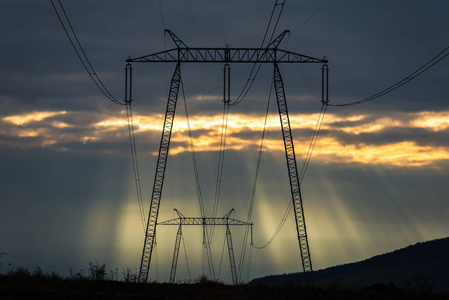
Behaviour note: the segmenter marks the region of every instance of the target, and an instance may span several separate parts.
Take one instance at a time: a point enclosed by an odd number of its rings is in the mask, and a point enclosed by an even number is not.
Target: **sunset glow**
[[[61,115],[63,115],[67,113],[66,111],[62,111],[58,112],[34,112],[20,115],[16,115],[8,116],[3,118],[3,121],[19,126],[22,126],[28,124],[32,122],[39,122],[45,119],[56,116]]]
[[[365,133],[379,133],[394,128],[422,128],[431,132],[445,131],[449,126],[449,112],[434,113],[430,112],[402,113],[395,118],[372,115],[359,115],[343,117],[328,113],[321,129],[330,133],[320,138],[314,152],[314,157],[325,163],[344,162],[354,162],[366,164],[380,164],[402,166],[422,166],[441,160],[446,160],[449,156],[449,152],[446,147],[419,145],[414,140],[385,143],[380,145],[370,144],[361,141],[355,144],[349,144],[332,136],[332,132],[336,133],[341,132],[355,136]],[[119,138],[125,143],[128,132],[128,123],[123,113],[119,116],[95,116],[102,121],[84,125],[84,136],[61,134],[65,128],[75,128],[75,125],[63,120],[44,123],[46,119],[56,116],[71,115],[64,111],[59,112],[36,112],[4,117],[3,121],[15,126],[2,130],[20,138],[32,137],[42,139],[41,147],[54,146],[62,142],[100,143]],[[226,143],[227,149],[239,151],[247,150],[256,151],[260,145],[260,137],[264,127],[264,116],[258,115],[229,114]],[[192,135],[192,142],[196,152],[219,151],[223,121],[222,115],[218,114],[213,116],[194,116],[189,119]],[[189,126],[185,117],[180,116],[175,119],[172,137],[173,145],[170,152],[173,156],[190,150],[190,139],[188,135]],[[150,116],[135,115],[133,119],[135,133],[140,135],[151,132],[159,137],[162,127],[163,115],[158,114]],[[283,151],[278,115],[270,115],[265,129],[268,133],[264,142],[264,151]],[[291,128],[314,130],[319,114],[291,114]],[[303,157],[307,151],[310,141],[308,136],[295,136],[295,149],[298,157]],[[157,146],[150,153],[157,156]],[[159,143],[155,139],[152,143]]]

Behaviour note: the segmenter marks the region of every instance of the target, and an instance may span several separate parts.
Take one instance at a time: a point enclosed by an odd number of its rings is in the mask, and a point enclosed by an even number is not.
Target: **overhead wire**
[[[218,163],[217,170],[217,176],[215,190],[213,207],[212,216],[213,218],[217,217],[218,211],[222,181],[224,166],[224,160],[226,148],[226,143],[228,123],[229,113],[229,104],[224,101],[223,113],[222,118],[222,125],[220,142]],[[210,232],[208,236],[208,240],[209,246],[212,242],[214,231],[214,227],[212,227]]]
[[[194,171],[195,182],[197,191],[199,205],[200,209],[201,217],[205,219],[205,214],[204,205],[202,197],[202,192],[199,175],[198,168],[195,151],[193,140],[193,137],[191,129],[190,120],[187,104],[186,100],[184,87],[182,75],[180,81],[181,84],[181,88],[183,96],[183,100],[185,112],[187,129],[188,129],[189,143],[190,150],[192,158],[192,160]]]
[[[60,13],[54,4],[53,0],[50,0],[53,8],[63,29],[71,44],[77,56],[88,74],[97,87],[103,94],[107,98],[114,103],[120,105],[126,105],[126,103],[120,101],[115,98],[109,91],[103,83],[92,65],[82,45],[79,40],[61,1],[62,0],[58,0],[59,6],[61,10],[65,20],[70,30],[70,33],[67,28]],[[76,42],[76,43],[72,40],[72,35]],[[78,49],[76,45],[78,45],[79,49]]]
[[[262,65],[261,63],[254,63],[251,70],[247,80],[245,84],[237,98],[229,105],[233,106],[238,105],[245,98],[252,87],[257,77]],[[275,33],[280,19],[283,11],[286,0],[282,1],[282,3],[278,3],[278,0],[276,0],[272,10],[270,18],[265,31],[264,36],[261,43],[260,48],[264,48],[265,41],[271,26],[272,20],[278,6],[281,6],[280,12],[278,13],[276,21],[269,40],[267,44],[268,45],[270,44],[273,37]],[[254,71],[255,73],[253,77]],[[257,71],[256,69],[257,66]]]
[[[217,276],[217,279],[221,278],[220,277],[222,265],[223,260],[224,256],[225,245],[227,240],[227,237],[225,236],[223,243],[221,257],[220,261],[219,268]]]
[[[319,11],[326,1],[327,0],[323,0],[320,4],[315,10],[301,25],[296,28],[297,29],[292,30],[292,34],[293,33],[299,30],[300,29],[312,19],[318,11]]]
[[[136,189],[139,208],[141,218],[142,226],[145,233],[145,227],[146,221],[145,214],[145,210],[143,202],[142,192],[140,178],[140,174],[138,164],[137,150],[136,145],[135,136],[134,125],[131,106],[131,102],[129,102],[129,105],[126,105],[127,116],[128,124],[128,128],[130,143],[132,158],[133,171]]]
[[[204,205],[202,197],[202,193],[198,169],[193,141],[193,137],[190,124],[190,120],[188,110],[185,93],[182,75],[180,75],[180,82],[184,105],[185,110],[186,120],[188,130],[190,151],[191,153],[194,170],[195,182],[197,191],[201,217],[205,219],[205,214]],[[209,242],[208,234],[206,225],[202,230],[205,230],[203,238],[203,245],[207,256],[207,260],[210,274],[215,278],[215,272],[212,259],[212,254]]]
[[[326,103],[323,103],[320,114],[317,121],[309,146],[307,154],[304,161],[302,169],[299,176],[299,182],[301,185],[304,178],[307,168],[311,159],[312,155],[314,149],[321,129],[325,114],[327,105]],[[287,207],[279,224],[275,231],[268,241],[264,245],[260,246],[253,245],[253,247],[260,250],[265,248],[269,246],[276,238],[282,229],[291,210],[293,206],[293,202],[289,199]]]
[[[249,253],[248,257],[248,261],[246,275],[246,282],[250,281],[249,280],[250,273],[251,267],[252,258],[254,245],[253,246],[252,239],[252,231],[251,233],[251,241]]]
[[[302,169],[299,176],[299,183],[301,184],[304,178],[308,166],[311,159],[314,148],[317,141],[320,129],[323,122],[326,109],[328,103],[323,103],[318,119],[317,123],[315,127],[303,165]],[[265,248],[269,245],[274,241],[280,232],[294,204],[289,199],[287,207],[279,224],[274,233],[270,238],[264,245],[260,246],[254,245],[251,238],[250,257],[252,254],[252,248],[261,249]],[[293,32],[297,31],[305,25],[319,10],[324,4],[327,0],[323,0],[320,4],[310,16],[297,28]],[[249,259],[248,269],[247,273],[249,277],[250,263],[251,259]],[[262,135],[262,139],[264,138]]]
[[[449,55],[449,46],[448,46],[427,62],[419,68],[403,79],[387,88],[379,92],[368,97],[364,98],[360,100],[347,103],[339,104],[329,104],[329,106],[349,106],[356,105],[368,102],[374,100],[383,96],[395,90],[404,85],[433,67]]]
[[[259,153],[256,167],[255,176],[252,187],[250,197],[250,205],[248,211],[247,219],[247,223],[251,223],[252,217],[252,213],[254,201],[258,175],[259,171],[263,148],[263,144],[265,133],[270,101],[271,97],[272,87],[270,84],[270,91],[267,106],[263,132],[262,135],[262,140],[259,149]],[[276,0],[261,44],[261,49],[265,42],[276,9],[279,4],[281,8],[276,21],[269,40],[268,43],[269,46],[279,23],[280,18],[282,14],[286,0],[285,0],[280,3]],[[251,78],[255,69],[257,65],[256,62],[253,66],[247,81],[241,93],[237,98],[231,105],[234,106],[240,103],[244,99],[251,88],[261,68],[262,64],[258,64],[257,70],[253,78]],[[247,247],[247,243],[249,232],[249,226],[247,226],[245,230],[243,243],[242,247],[242,251],[240,257],[237,276],[239,281],[242,281],[243,268],[245,260]],[[250,83],[248,87],[249,81]]]
[[[161,19],[161,21],[163,29],[164,30],[166,29],[164,19],[162,7],[161,0],[159,0],[159,7]]]
[[[256,190],[260,168],[262,155],[263,155],[264,144],[266,132],[266,128],[271,100],[272,88],[274,87],[270,84],[270,90],[268,98],[267,105],[265,113],[264,125],[263,127],[261,140],[259,148],[254,179],[252,185],[249,199],[250,201],[246,222],[251,224],[252,220],[252,215],[255,197]],[[240,257],[238,271],[238,276],[240,282],[242,279],[243,268],[246,254],[248,238],[250,227],[246,226],[243,240],[242,249]]]
[[[183,244],[184,251],[186,262],[186,263],[189,279],[191,282],[191,274],[188,260],[187,251],[185,246],[185,242],[184,237],[182,234],[181,237]]]
[[[285,0],[281,3],[276,5],[280,5],[281,7],[279,14],[277,18],[273,29],[269,40],[268,45],[272,42],[273,38],[279,23],[280,19],[281,16],[285,5],[286,0]]]
[[[224,165],[224,159],[226,148],[227,129],[228,125],[229,113],[229,107],[228,103],[224,102],[222,121],[222,125],[220,142],[219,157],[217,171],[217,176],[215,192],[214,200],[213,213],[213,217],[217,216],[220,193],[223,173]]]
[[[299,182],[302,183],[304,177],[311,159],[316,143],[318,139],[318,135],[319,135],[324,118],[325,113],[327,108],[327,103],[323,103],[318,118],[309,146],[303,165],[299,175]]]
[[[305,159],[301,170],[299,174],[299,183],[301,184],[303,180],[311,159],[313,151],[315,147],[324,118],[324,117],[328,103],[323,102],[321,108],[316,125],[315,126]],[[254,245],[251,241],[251,246],[257,249],[261,249],[265,248],[273,242],[276,238],[280,232],[292,208],[292,201],[289,201],[288,205],[278,226],[273,234],[270,238],[264,245],[260,246]],[[261,138],[264,139],[264,134]],[[319,6],[321,7],[323,3]],[[313,13],[315,14],[317,10]]]

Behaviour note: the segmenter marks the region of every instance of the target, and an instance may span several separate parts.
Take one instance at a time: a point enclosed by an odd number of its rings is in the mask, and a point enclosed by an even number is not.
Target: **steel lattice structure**
[[[174,62],[176,66],[171,83],[170,90],[158,158],[148,221],[139,275],[139,281],[146,282],[148,278],[148,274],[156,231],[157,222],[167,157],[168,153],[173,122],[180,81],[180,63],[221,63],[225,64],[236,63],[251,63],[255,64],[270,63],[274,65],[274,82],[284,141],[285,150],[297,231],[302,263],[304,272],[312,272],[312,265],[307,237],[303,207],[295,155],[293,138],[291,130],[283,82],[278,66],[281,63],[317,63],[323,65],[322,80],[322,102],[328,104],[328,75],[327,60],[304,55],[280,49],[278,47],[283,38],[289,31],[285,31],[264,48],[190,48],[169,30],[166,30],[176,44],[177,48],[139,57],[127,59],[126,61],[129,66],[132,62],[149,63]],[[185,225],[197,223],[210,222],[206,225],[222,225],[220,218],[184,218]],[[130,88],[128,101],[131,101],[131,90]]]
[[[158,156],[150,206],[150,208],[145,237],[145,243],[143,249],[142,260],[139,273],[139,281],[147,281],[152,252],[156,234],[156,227],[162,193],[165,174],[165,170],[169,151],[169,148],[176,106],[180,83],[181,74],[180,71],[180,63],[177,63],[171,82],[171,86],[166,111],[165,118]]]
[[[180,218],[173,219],[158,223],[156,225],[179,225],[176,238],[169,282],[174,284],[175,280],[176,272],[180,246],[182,235],[182,225],[193,225],[208,226],[226,226],[226,239],[228,250],[232,278],[233,284],[238,284],[237,271],[235,263],[234,253],[230,228],[230,226],[251,226],[254,224],[234,219],[229,217],[234,210],[229,211],[225,216],[220,218],[216,217],[186,217],[177,210],[174,209]]]
[[[298,172],[291,128],[289,118],[284,88],[282,78],[277,64],[274,64],[274,83],[280,119],[283,136],[288,172],[290,182],[291,192],[296,223],[297,233],[300,248],[302,264],[304,272],[312,272],[312,265],[309,248],[302,202]]]

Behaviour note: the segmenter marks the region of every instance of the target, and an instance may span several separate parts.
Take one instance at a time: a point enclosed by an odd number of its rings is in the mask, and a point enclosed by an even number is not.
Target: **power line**
[[[184,251],[186,261],[187,269],[190,282],[191,280],[191,276],[189,264],[188,260],[187,251],[185,246],[185,242],[183,234],[181,237],[183,245]]]
[[[145,233],[145,223],[146,223],[142,193],[140,181],[140,174],[138,164],[137,152],[136,148],[135,135],[133,121],[131,106],[131,102],[129,102],[129,105],[126,105],[127,116],[128,122],[128,129],[129,133],[130,143],[132,158],[133,170],[136,188],[140,214],[143,228]]]
[[[227,130],[228,126],[229,110],[229,103],[223,101],[224,103],[222,120],[221,137],[220,142],[218,163],[217,170],[217,177],[216,181],[214,199],[212,215],[213,217],[217,217],[218,209],[219,204],[222,181],[224,166],[224,162],[226,147]],[[214,227],[212,227],[211,231],[208,236],[208,242],[210,246],[214,235]]]
[[[197,190],[200,209],[201,217],[205,219],[205,213],[201,189],[198,169],[194,147],[193,141],[193,137],[191,129],[189,115],[187,106],[183,80],[182,76],[180,74],[180,83],[182,92],[187,124],[189,136],[189,141],[192,157],[196,186]],[[212,259],[212,254],[210,246],[209,236],[206,225],[203,229],[205,231],[204,234],[206,238],[203,240],[204,252],[206,252],[209,270],[210,273],[215,280],[215,272]]]
[[[246,82],[239,95],[230,105],[233,106],[238,105],[246,96],[252,87],[259,72],[261,68],[262,64],[254,63],[250,73]],[[265,31],[264,36],[262,40],[260,48],[262,48],[265,42],[268,33],[277,7],[282,6],[276,20],[274,27],[272,31],[268,45],[271,43],[273,37],[276,30],[283,11],[286,0],[282,1],[282,3],[278,3],[278,0],[276,0],[272,10],[270,18]],[[254,71],[255,73],[253,77]],[[257,71],[256,69],[257,66]]]
[[[240,103],[246,96],[252,87],[256,79],[261,68],[261,64],[258,65],[255,63],[252,68],[252,69],[244,86],[238,97],[234,101],[230,106],[234,106]],[[282,6],[276,20],[275,25],[272,31],[270,39],[268,45],[272,40],[276,30],[282,14],[285,4],[285,0],[281,4],[276,0],[265,32],[261,45],[261,49],[264,44],[270,27],[272,22],[275,11],[278,6]],[[320,9],[324,4],[327,0],[323,0],[314,12],[297,28],[293,32],[297,31],[305,25]],[[255,73],[253,77],[254,71]],[[257,71],[256,69],[257,66]]]
[[[186,101],[184,86],[182,76],[181,79],[181,86],[183,97],[184,106],[186,118],[186,122],[188,130],[189,140],[189,144],[192,157],[192,164],[193,162],[195,180],[197,191],[200,210],[201,216],[203,218],[205,217],[204,202],[203,204],[202,193],[198,169],[195,151],[193,141],[193,137],[191,129],[189,116],[188,109]]]
[[[162,7],[161,0],[159,0],[159,7],[161,19],[161,21],[163,29],[164,30],[166,29],[164,19]]]
[[[251,191],[250,198],[249,196],[250,201],[247,218],[247,223],[251,223],[252,219],[252,215],[255,198],[256,189],[258,180],[259,173],[263,151],[266,132],[266,129],[269,111],[271,101],[271,97],[273,85],[270,85],[270,88],[265,115],[264,123],[261,140],[259,148],[257,161],[255,173]],[[238,272],[240,282],[242,279],[243,268],[246,252],[247,242],[248,236],[250,232],[250,228],[248,226],[246,227],[242,246],[242,250],[240,258]],[[251,247],[250,252],[251,254]]]
[[[299,175],[299,178],[301,184],[302,182],[304,177],[311,159],[314,148],[318,139],[318,137],[324,118],[325,113],[327,108],[327,103],[323,102],[318,119],[317,123],[315,127],[313,135],[304,161],[303,166]]]
[[[69,31],[64,23],[63,19],[60,14],[53,1],[54,0],[50,0],[51,3],[60,23],[74,50],[84,68],[90,77],[97,87],[108,99],[116,104],[123,105],[127,104],[116,99],[109,91],[103,83],[100,78],[97,74],[83,48],[70,21],[62,3],[61,0],[58,0],[59,5],[63,15],[65,21],[70,29],[70,33]],[[72,38],[71,33],[76,42],[76,46]]]
[[[449,46],[443,50],[422,66],[405,78],[389,87],[373,95],[363,99],[357,101],[341,104],[329,104],[329,106],[347,106],[356,105],[371,101],[383,96],[393,91],[406,84],[412,80],[425,72],[434,66],[449,55]]]
[[[320,9],[326,1],[327,0],[323,0],[321,3],[311,15],[298,27],[291,32],[293,33],[297,31],[303,27],[307,22],[308,24],[308,21],[312,19],[314,16]]]
[[[299,182],[302,183],[310,161],[312,156],[313,151],[315,147],[323,121],[324,121],[324,117],[326,110],[327,104],[323,103],[311,140],[306,157],[304,161],[302,169],[299,176]],[[289,203],[279,224],[275,231],[268,241],[264,245],[260,246],[256,246],[253,244],[254,248],[259,250],[265,248],[271,244],[276,238],[280,232],[283,227],[290,212],[293,206],[293,202],[289,200]]]

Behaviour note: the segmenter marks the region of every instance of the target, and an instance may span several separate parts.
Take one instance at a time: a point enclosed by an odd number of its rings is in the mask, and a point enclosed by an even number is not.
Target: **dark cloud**
[[[398,128],[386,129],[378,132],[370,133],[362,133],[355,135],[350,133],[336,132],[323,132],[322,136],[331,136],[335,138],[343,144],[376,145],[385,145],[404,142],[414,142],[418,146],[441,147],[448,147],[448,130],[436,132],[420,128],[406,127],[408,128]]]

